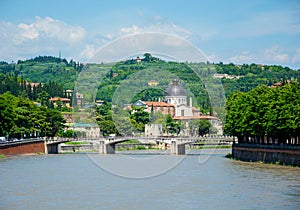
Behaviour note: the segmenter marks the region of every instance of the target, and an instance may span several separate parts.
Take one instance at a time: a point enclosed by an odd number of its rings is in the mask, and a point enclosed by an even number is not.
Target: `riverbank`
[[[300,167],[300,146],[278,145],[269,145],[247,144],[234,144],[232,147],[232,158],[235,159],[248,162],[257,162],[270,163],[284,165],[296,166]]]

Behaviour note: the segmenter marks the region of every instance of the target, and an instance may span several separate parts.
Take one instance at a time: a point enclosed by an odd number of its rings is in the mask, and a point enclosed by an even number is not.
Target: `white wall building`
[[[190,98],[190,103],[188,106],[187,102],[187,98],[185,90],[184,90],[176,79],[174,79],[171,85],[169,85],[166,91],[166,94],[165,99],[167,103],[172,104],[175,106],[175,117],[178,116],[186,116],[191,117],[193,116],[192,101]]]

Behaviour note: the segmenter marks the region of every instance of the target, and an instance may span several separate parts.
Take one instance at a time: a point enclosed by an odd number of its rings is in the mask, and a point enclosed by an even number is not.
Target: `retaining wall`
[[[284,145],[286,146],[274,145],[266,145],[244,144],[234,144],[232,147],[232,157],[234,158],[242,161],[255,162],[259,161],[267,163],[278,163],[284,165],[300,166],[300,146],[290,146]]]
[[[45,147],[44,140],[39,140],[41,141],[35,141],[17,142],[9,143],[0,145],[0,154],[9,155],[27,154],[30,153],[45,153]]]

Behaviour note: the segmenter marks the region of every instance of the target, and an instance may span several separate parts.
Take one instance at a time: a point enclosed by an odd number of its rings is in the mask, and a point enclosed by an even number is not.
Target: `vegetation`
[[[260,86],[246,93],[237,92],[233,94],[228,98],[226,106],[227,113],[226,114],[226,123],[224,127],[226,133],[232,135],[237,136],[239,143],[279,144],[298,144],[297,140],[300,136],[300,118],[299,120],[300,112],[300,82],[292,81],[293,82],[284,84],[280,87],[273,88],[269,88],[266,86]]]
[[[193,106],[198,108],[202,113],[216,115],[225,121],[224,106],[222,100],[218,103],[213,99],[227,97],[227,122],[225,128],[226,134],[237,135],[240,139],[247,139],[251,141],[262,141],[263,136],[268,136],[268,141],[279,143],[286,138],[291,140],[298,136],[299,121],[296,115],[298,111],[296,103],[299,98],[287,90],[289,86],[292,90],[296,84],[291,84],[279,88],[271,89],[266,87],[280,81],[295,80],[300,80],[300,71],[281,66],[271,65],[247,64],[240,65],[217,63],[189,63],[167,62],[153,56],[146,52],[142,58],[132,59],[112,64],[90,64],[84,65],[74,61],[50,56],[39,56],[35,58],[14,63],[0,62],[0,102],[1,117],[4,116],[0,129],[0,134],[5,135],[9,134],[16,137],[41,136],[49,136],[60,135],[66,137],[78,137],[79,134],[73,131],[63,132],[62,128],[61,111],[70,111],[58,105],[55,110],[53,104],[49,102],[49,97],[66,97],[65,89],[73,89],[77,80],[79,85],[84,80],[82,89],[88,93],[82,92],[85,100],[90,99],[93,103],[96,99],[103,100],[104,104],[96,108],[96,119],[104,136],[111,134],[130,134],[144,131],[146,123],[153,123],[162,124],[165,132],[177,136],[184,128],[181,122],[175,122],[171,117],[158,112],[150,114],[138,108],[132,111],[116,110],[111,103],[118,104],[134,103],[138,100],[155,101],[165,96],[165,91],[172,79],[178,79],[186,91],[188,97],[193,97]],[[193,135],[203,135],[208,132],[214,132],[206,121],[195,121],[190,124]],[[224,75],[222,79],[213,78],[215,73]],[[114,119],[114,113],[120,111],[119,119]],[[148,84],[150,80],[157,81],[157,86]],[[41,107],[34,106],[31,101],[39,102]],[[87,91],[95,87],[96,91],[92,93]],[[90,72],[83,72],[87,67]],[[210,84],[211,91],[206,90]],[[30,85],[32,81],[36,85]],[[276,114],[272,113],[276,108]]]
[[[0,154],[0,159],[7,157],[6,156],[2,154]]]
[[[49,100],[52,97],[67,97],[62,87],[55,82],[51,81],[45,84],[40,83],[36,84],[32,84],[27,82],[27,81],[22,78],[18,77],[17,74],[2,74],[1,77],[2,75],[0,86],[0,94],[7,92],[9,92],[15,96],[22,96],[23,98],[27,98],[31,100],[39,102],[43,105],[47,105],[48,106],[53,107],[53,103],[52,105]]]
[[[130,140],[120,143],[121,144],[140,144],[141,142],[139,140],[135,139],[131,140]]]
[[[227,153],[229,154],[225,154],[227,155],[224,157],[229,158],[231,159],[232,157],[232,153]]]
[[[38,137],[42,137],[46,136],[53,137],[63,128],[63,124],[65,121],[61,114],[58,110],[48,109],[44,106],[39,107],[29,100],[21,97],[17,97],[7,92],[1,95],[0,96],[0,136],[9,136],[9,138],[19,138]]]
[[[72,60],[68,61],[65,59],[58,58],[51,56],[38,56],[38,57],[31,59],[23,61],[20,60],[16,63],[12,63],[8,64],[7,62],[0,62],[0,79],[3,74],[14,74],[20,77],[29,82],[45,83],[54,82],[61,85],[65,89],[74,89],[74,84],[80,71],[83,69],[83,64],[77,63]]]
[[[67,142],[64,144],[71,145],[80,145],[87,144],[87,142],[73,141],[75,142]]]

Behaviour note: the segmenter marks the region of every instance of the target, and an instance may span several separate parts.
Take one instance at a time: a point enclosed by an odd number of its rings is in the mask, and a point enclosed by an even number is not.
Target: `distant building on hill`
[[[55,105],[53,106],[58,106],[58,102],[60,101],[62,106],[68,107],[69,109],[70,105],[70,99],[68,98],[54,97],[55,98],[50,98],[50,102],[51,102]]]
[[[150,80],[148,83],[149,86],[157,86],[158,84],[159,83],[155,80]]]

